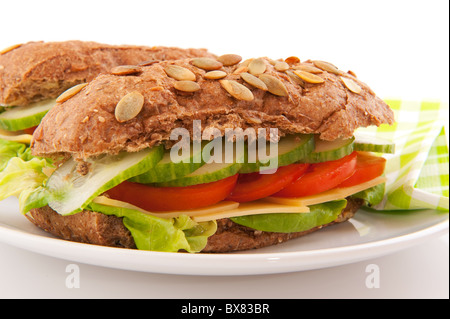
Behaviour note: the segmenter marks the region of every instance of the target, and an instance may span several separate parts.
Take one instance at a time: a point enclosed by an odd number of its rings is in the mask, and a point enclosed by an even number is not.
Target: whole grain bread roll
[[[34,135],[32,143],[33,154],[46,156],[64,153],[80,159],[107,153],[114,154],[122,151],[135,152],[156,144],[168,142],[173,129],[180,128],[192,129],[194,120],[201,120],[202,129],[216,128],[223,134],[226,128],[278,128],[279,136],[297,133],[319,134],[321,139],[328,140],[351,137],[356,128],[394,122],[393,112],[385,102],[375,95],[371,89],[353,75],[339,70],[329,63],[318,61],[295,62],[290,64],[274,61],[268,58],[259,58],[232,65],[226,65],[214,59],[190,58],[174,61],[164,61],[140,68],[139,72],[128,75],[104,74],[97,77],[73,97],[55,106],[45,117]],[[116,117],[116,108],[124,97],[131,93],[140,96],[144,106],[136,116],[122,121]]]
[[[116,154],[122,151],[135,152],[162,143],[170,148],[170,135],[175,128],[184,128],[192,133],[193,120],[201,120],[202,130],[217,129],[223,134],[226,128],[277,128],[280,136],[297,133],[316,134],[323,140],[332,140],[351,137],[356,128],[373,125],[390,124],[394,122],[393,111],[371,89],[351,72],[343,72],[330,63],[310,60],[303,62],[291,57],[285,61],[275,61],[265,57],[243,61],[235,55],[217,57],[189,58],[159,62],[135,68],[133,72],[123,74],[114,71],[98,76],[70,97],[56,104],[45,117],[33,135],[31,146],[33,155],[45,156],[62,155],[71,156],[78,160],[104,154]],[[117,247],[135,248],[134,242],[119,218],[86,211],[69,216],[61,216],[48,206],[30,211],[30,217],[36,225],[53,234],[64,239]],[[334,222],[304,232],[285,234],[256,231],[236,224],[229,219],[218,220],[218,231],[208,239],[208,243],[203,252],[225,252],[265,247],[298,237],[332,224],[342,222],[351,218],[361,205],[363,201],[348,198],[347,206]]]
[[[0,105],[9,106],[20,106],[50,98],[55,98],[67,89],[77,84],[88,82],[101,73],[109,72],[113,66],[123,65],[133,65],[152,60],[160,60],[207,56],[211,57],[215,56],[204,49],[185,49],[173,47],[153,47],[122,45],[110,45],[92,42],[74,41],[66,41],[62,42],[31,42],[4,49],[0,54]]]
[[[31,210],[27,217],[37,226],[49,233],[59,238],[66,240],[97,245],[133,249],[137,249],[130,232],[123,224],[122,219],[118,217],[90,211],[85,211],[72,215],[64,216],[60,215],[48,206]],[[227,218],[218,220],[217,223],[218,228],[215,234],[209,237],[207,245],[202,251],[204,253],[221,253],[254,249],[266,247],[282,243],[292,239],[306,235],[323,228],[334,224],[343,222],[353,217],[356,212],[362,205],[362,200],[347,198],[347,205],[335,221],[306,231],[290,233],[281,233],[258,231],[245,226],[239,225]]]

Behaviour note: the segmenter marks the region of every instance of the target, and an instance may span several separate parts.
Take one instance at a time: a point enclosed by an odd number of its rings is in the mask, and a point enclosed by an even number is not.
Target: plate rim
[[[326,268],[343,265],[374,258],[389,254],[415,245],[425,240],[444,235],[449,232],[449,218],[412,232],[389,238],[337,247],[323,248],[284,252],[268,252],[247,254],[243,253],[223,253],[219,254],[209,253],[194,254],[186,253],[160,252],[110,247],[68,241],[53,237],[30,233],[17,227],[6,225],[0,222],[0,241],[13,246],[36,253],[60,259],[108,268],[151,273],[186,275],[200,275],[215,276],[276,274]],[[181,270],[178,263],[174,268],[173,261],[183,261],[183,269]],[[219,267],[211,267],[213,262],[221,263]],[[240,263],[239,268],[233,267],[236,262]]]

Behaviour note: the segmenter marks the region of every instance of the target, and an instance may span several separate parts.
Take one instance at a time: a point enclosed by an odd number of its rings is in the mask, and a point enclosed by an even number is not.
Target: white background
[[[0,48],[29,41],[60,41],[73,39],[88,40],[114,44],[130,44],[190,47],[204,47],[217,54],[238,53],[245,58],[259,56],[282,58],[295,55],[304,60],[311,58],[330,61],[343,70],[351,69],[382,98],[449,100],[449,1],[445,0],[311,1],[264,0],[252,1],[237,0],[207,1],[141,1],[133,0],[85,1],[22,1],[2,1]],[[32,297],[84,297],[215,298],[278,298],[338,297],[361,298],[429,297],[448,298],[448,236],[399,253],[370,261],[327,269],[290,274],[242,277],[191,277],[138,273],[81,265],[83,285],[80,289],[68,289],[64,286],[66,261],[46,257],[0,244],[0,298]],[[379,263],[385,279],[380,289],[367,289],[364,284],[365,268],[368,263]],[[413,264],[407,271],[402,270],[405,263]]]
[[[449,2],[445,0],[388,0],[368,1],[346,0],[335,1],[331,0],[298,1],[290,0],[221,0],[160,1],[118,0],[100,1],[96,0],[60,1],[43,0],[37,1],[2,1],[1,12],[2,34],[0,38],[0,47],[36,40],[59,41],[72,39],[89,40],[117,44],[133,44],[190,47],[205,47],[217,54],[238,53],[245,57],[265,56],[279,58],[295,55],[303,59],[322,59],[332,62],[343,70],[351,69],[377,93],[383,98],[394,97],[406,99],[418,99],[427,98],[448,100],[449,70]]]

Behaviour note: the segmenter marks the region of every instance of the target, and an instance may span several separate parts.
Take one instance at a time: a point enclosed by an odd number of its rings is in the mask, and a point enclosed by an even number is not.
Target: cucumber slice
[[[16,131],[25,129],[33,127],[39,125],[42,119],[45,115],[55,104],[55,99],[52,99],[43,101],[24,106],[19,106],[8,108],[7,110],[0,114],[0,128],[10,131]]]
[[[172,180],[179,179],[195,171],[205,164],[204,159],[202,159],[202,147],[197,148],[191,147],[189,157],[182,158],[179,162],[173,162],[171,159],[170,151],[166,151],[162,159],[155,167],[140,175],[131,178],[130,181],[144,184],[168,182]],[[199,161],[195,159],[201,159],[199,163],[195,162]]]
[[[388,140],[377,137],[374,137],[358,133],[355,136],[354,150],[361,151],[373,152],[384,153],[395,154],[395,144]]]
[[[62,215],[67,215],[77,213],[87,206],[95,197],[124,181],[132,177],[143,173],[153,167],[161,160],[164,151],[162,144],[160,146],[133,153],[123,153],[113,156],[105,156],[99,159],[90,161],[90,169],[88,175],[80,175],[77,171],[77,162],[72,159],[70,159],[52,173],[48,180],[46,186],[52,197],[49,201],[49,206]]]
[[[155,186],[164,187],[180,187],[201,184],[208,183],[224,179],[230,176],[237,174],[242,164],[240,163],[209,163],[204,165],[192,173],[185,176],[179,179],[171,181],[164,183],[159,183]]]
[[[278,167],[285,166],[297,162],[301,161],[309,155],[314,149],[314,135],[294,134],[296,135],[289,135],[281,138],[278,144]],[[248,162],[250,157],[252,154],[247,155],[245,163],[241,167],[240,173],[250,173],[259,171],[267,165],[260,162],[257,157],[257,151],[253,156],[253,158],[256,158],[256,162],[252,163]],[[265,149],[268,150],[270,145],[268,142]]]
[[[235,150],[233,153],[233,159],[231,163],[226,161],[225,145],[223,146],[222,153],[222,160],[220,163],[214,162],[206,163],[198,169],[191,173],[179,179],[162,183],[158,183],[154,186],[165,187],[180,187],[201,184],[208,183],[220,180],[236,174],[239,172],[245,157],[245,149],[239,150]]]
[[[354,137],[347,139],[337,139],[333,141],[328,141],[320,140],[318,136],[315,136],[315,147],[314,151],[309,154],[302,162],[309,163],[315,163],[328,161],[337,160],[350,154],[354,151]]]

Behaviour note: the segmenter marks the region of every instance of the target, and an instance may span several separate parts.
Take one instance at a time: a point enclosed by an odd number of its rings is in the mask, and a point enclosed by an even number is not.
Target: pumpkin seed
[[[250,59],[247,59],[241,63],[240,62],[240,66],[244,66],[248,67],[248,66],[250,63],[251,62],[255,59],[252,58],[248,58]]]
[[[295,56],[293,56],[286,58],[285,61],[287,63],[290,65],[292,65],[300,63],[300,59],[299,58]]]
[[[356,73],[351,70],[350,69],[347,73],[355,77],[356,79],[357,77],[357,75],[355,74]]]
[[[233,73],[234,74],[239,74],[245,72],[249,71],[248,70],[248,67],[244,65],[240,65],[240,67],[239,65]]]
[[[277,62],[274,66],[274,68],[278,71],[283,72],[289,69],[290,67],[288,63],[281,61]]]
[[[144,103],[144,98],[142,94],[138,92],[134,91],[126,95],[120,100],[116,106],[115,111],[115,116],[118,122],[125,122],[134,118],[140,113],[143,107]]]
[[[289,70],[285,72],[290,78],[293,82],[299,85],[303,88],[305,87],[305,82],[293,72]]]
[[[23,45],[21,44],[16,44],[14,45],[13,45],[3,49],[3,50],[0,51],[0,55],[2,55],[11,51]]]
[[[261,58],[258,58],[253,60],[249,63],[248,68],[249,73],[253,74],[254,75],[258,75],[264,73],[266,69],[266,64],[265,60]]]
[[[240,74],[241,78],[247,83],[253,86],[262,90],[267,91],[268,89],[265,83],[257,77],[249,73],[245,72],[244,72]]]
[[[231,95],[238,100],[251,101],[254,99],[253,93],[246,87],[243,85],[233,80],[221,80],[219,81],[222,87]]]
[[[179,81],[175,82],[174,86],[177,90],[185,92],[194,92],[200,90],[200,86],[198,83],[191,81],[181,80],[183,81]]]
[[[268,89],[269,92],[275,95],[280,96],[288,96],[288,92],[285,86],[282,81],[275,77],[271,75],[267,74],[259,74],[259,79],[263,81],[266,85]]]
[[[122,65],[120,66],[114,67],[111,71],[112,74],[115,75],[129,75],[136,74],[141,72],[141,68],[139,66],[131,65]]]
[[[243,58],[239,55],[235,54],[226,54],[217,58],[217,60],[225,66],[231,66],[239,63],[242,59]]]
[[[338,69],[337,67],[332,64],[328,62],[317,60],[313,61],[312,61],[315,66],[325,71],[338,75],[342,74],[343,72]]]
[[[62,103],[66,101],[75,95],[79,92],[86,86],[87,86],[87,83],[84,83],[73,86],[64,92],[56,99],[56,103]]]
[[[227,73],[223,71],[215,70],[216,71],[211,71],[207,72],[204,76],[204,78],[214,80],[223,78],[227,76]]]
[[[191,60],[191,63],[195,66],[202,69],[207,70],[207,71],[220,69],[223,65],[222,63],[214,59],[210,58],[200,57],[202,58],[195,58]]]
[[[253,117],[249,117],[248,116],[247,121],[254,124],[261,124],[262,122],[263,121],[259,118]]]
[[[294,66],[293,69],[298,70],[304,71],[307,72],[314,74],[319,74],[324,72],[320,69],[312,65],[308,64],[299,64],[301,65]]]
[[[294,73],[306,82],[316,84],[323,83],[324,81],[325,80],[320,77],[311,73],[300,70],[294,70]]]
[[[149,61],[145,61],[138,64],[138,66],[149,66],[151,65],[160,62],[157,60],[147,60]]]
[[[352,79],[341,76],[342,77],[340,77],[346,87],[352,92],[358,94],[360,94],[362,90],[360,86],[354,81]]]
[[[181,81],[195,81],[196,77],[194,73],[188,69],[177,65],[167,65],[164,69],[164,70],[168,76],[176,80]]]

